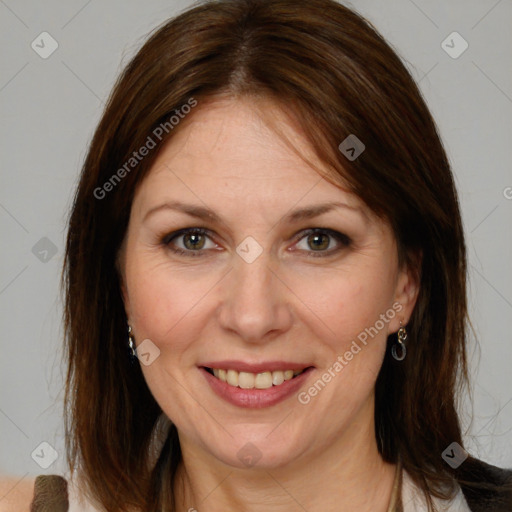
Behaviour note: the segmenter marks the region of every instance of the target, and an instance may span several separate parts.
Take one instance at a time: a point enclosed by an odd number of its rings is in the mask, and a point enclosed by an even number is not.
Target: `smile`
[[[232,369],[210,368],[206,368],[207,371],[221,381],[226,383],[230,386],[245,389],[267,389],[276,386],[280,386],[286,381],[293,379],[302,373],[305,369],[289,370],[266,371],[258,373],[240,372]]]
[[[221,399],[237,407],[257,409],[276,405],[297,393],[310,377],[316,368],[310,363],[274,360],[260,361],[247,361],[241,360],[230,360],[204,361],[198,367],[211,390]]]

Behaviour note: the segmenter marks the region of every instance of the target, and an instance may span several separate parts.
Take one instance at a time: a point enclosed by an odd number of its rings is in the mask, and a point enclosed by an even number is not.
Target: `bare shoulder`
[[[0,512],[30,512],[30,507],[33,498],[34,490],[35,477],[17,477],[2,475],[0,475]]]

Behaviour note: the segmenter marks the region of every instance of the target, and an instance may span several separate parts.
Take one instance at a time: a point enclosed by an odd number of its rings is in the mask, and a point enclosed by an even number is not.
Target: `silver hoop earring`
[[[398,342],[391,347],[391,352],[394,359],[398,361],[402,361],[406,356],[407,352],[405,342],[408,336],[405,328],[400,320],[400,327],[397,334]],[[399,347],[400,351],[398,354],[397,347]]]
[[[132,328],[129,324],[128,327],[128,342],[130,359],[134,359],[137,357],[135,341],[132,332]]]

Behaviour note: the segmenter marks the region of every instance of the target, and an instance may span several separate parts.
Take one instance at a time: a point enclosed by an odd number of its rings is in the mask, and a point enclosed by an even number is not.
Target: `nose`
[[[222,284],[221,297],[221,302],[218,312],[218,317],[222,328],[233,333],[249,343],[265,343],[290,329],[294,317],[290,309],[290,291],[279,277],[279,270],[271,266],[265,250],[255,261],[249,263],[237,255],[234,256],[233,268],[228,274]]]

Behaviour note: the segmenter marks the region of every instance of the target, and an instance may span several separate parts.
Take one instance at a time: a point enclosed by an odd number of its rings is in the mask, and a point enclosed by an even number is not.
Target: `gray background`
[[[0,0],[1,73],[0,88],[2,158],[0,200],[0,225],[2,244],[0,275],[1,344],[0,406],[0,471],[21,476],[65,472],[60,404],[62,397],[64,367],[61,363],[61,308],[59,285],[67,213],[86,149],[115,78],[152,28],[189,5],[190,1],[135,0],[46,1]],[[512,183],[511,160],[512,90],[510,29],[512,18],[512,0],[399,1],[355,0],[350,4],[367,17],[398,51],[417,80],[436,119],[454,169],[461,199],[470,263],[469,286],[471,317],[477,336],[471,338],[470,354],[474,400],[466,398],[462,406],[468,448],[474,455],[497,465],[512,467],[512,271]],[[40,467],[30,455],[44,440],[52,445],[59,457],[47,470]],[[60,46],[51,56],[44,60],[30,46],[43,31],[50,33]],[[455,30],[470,44],[467,50],[456,59],[447,54],[440,44]],[[461,49],[460,41],[447,39],[452,52]]]

